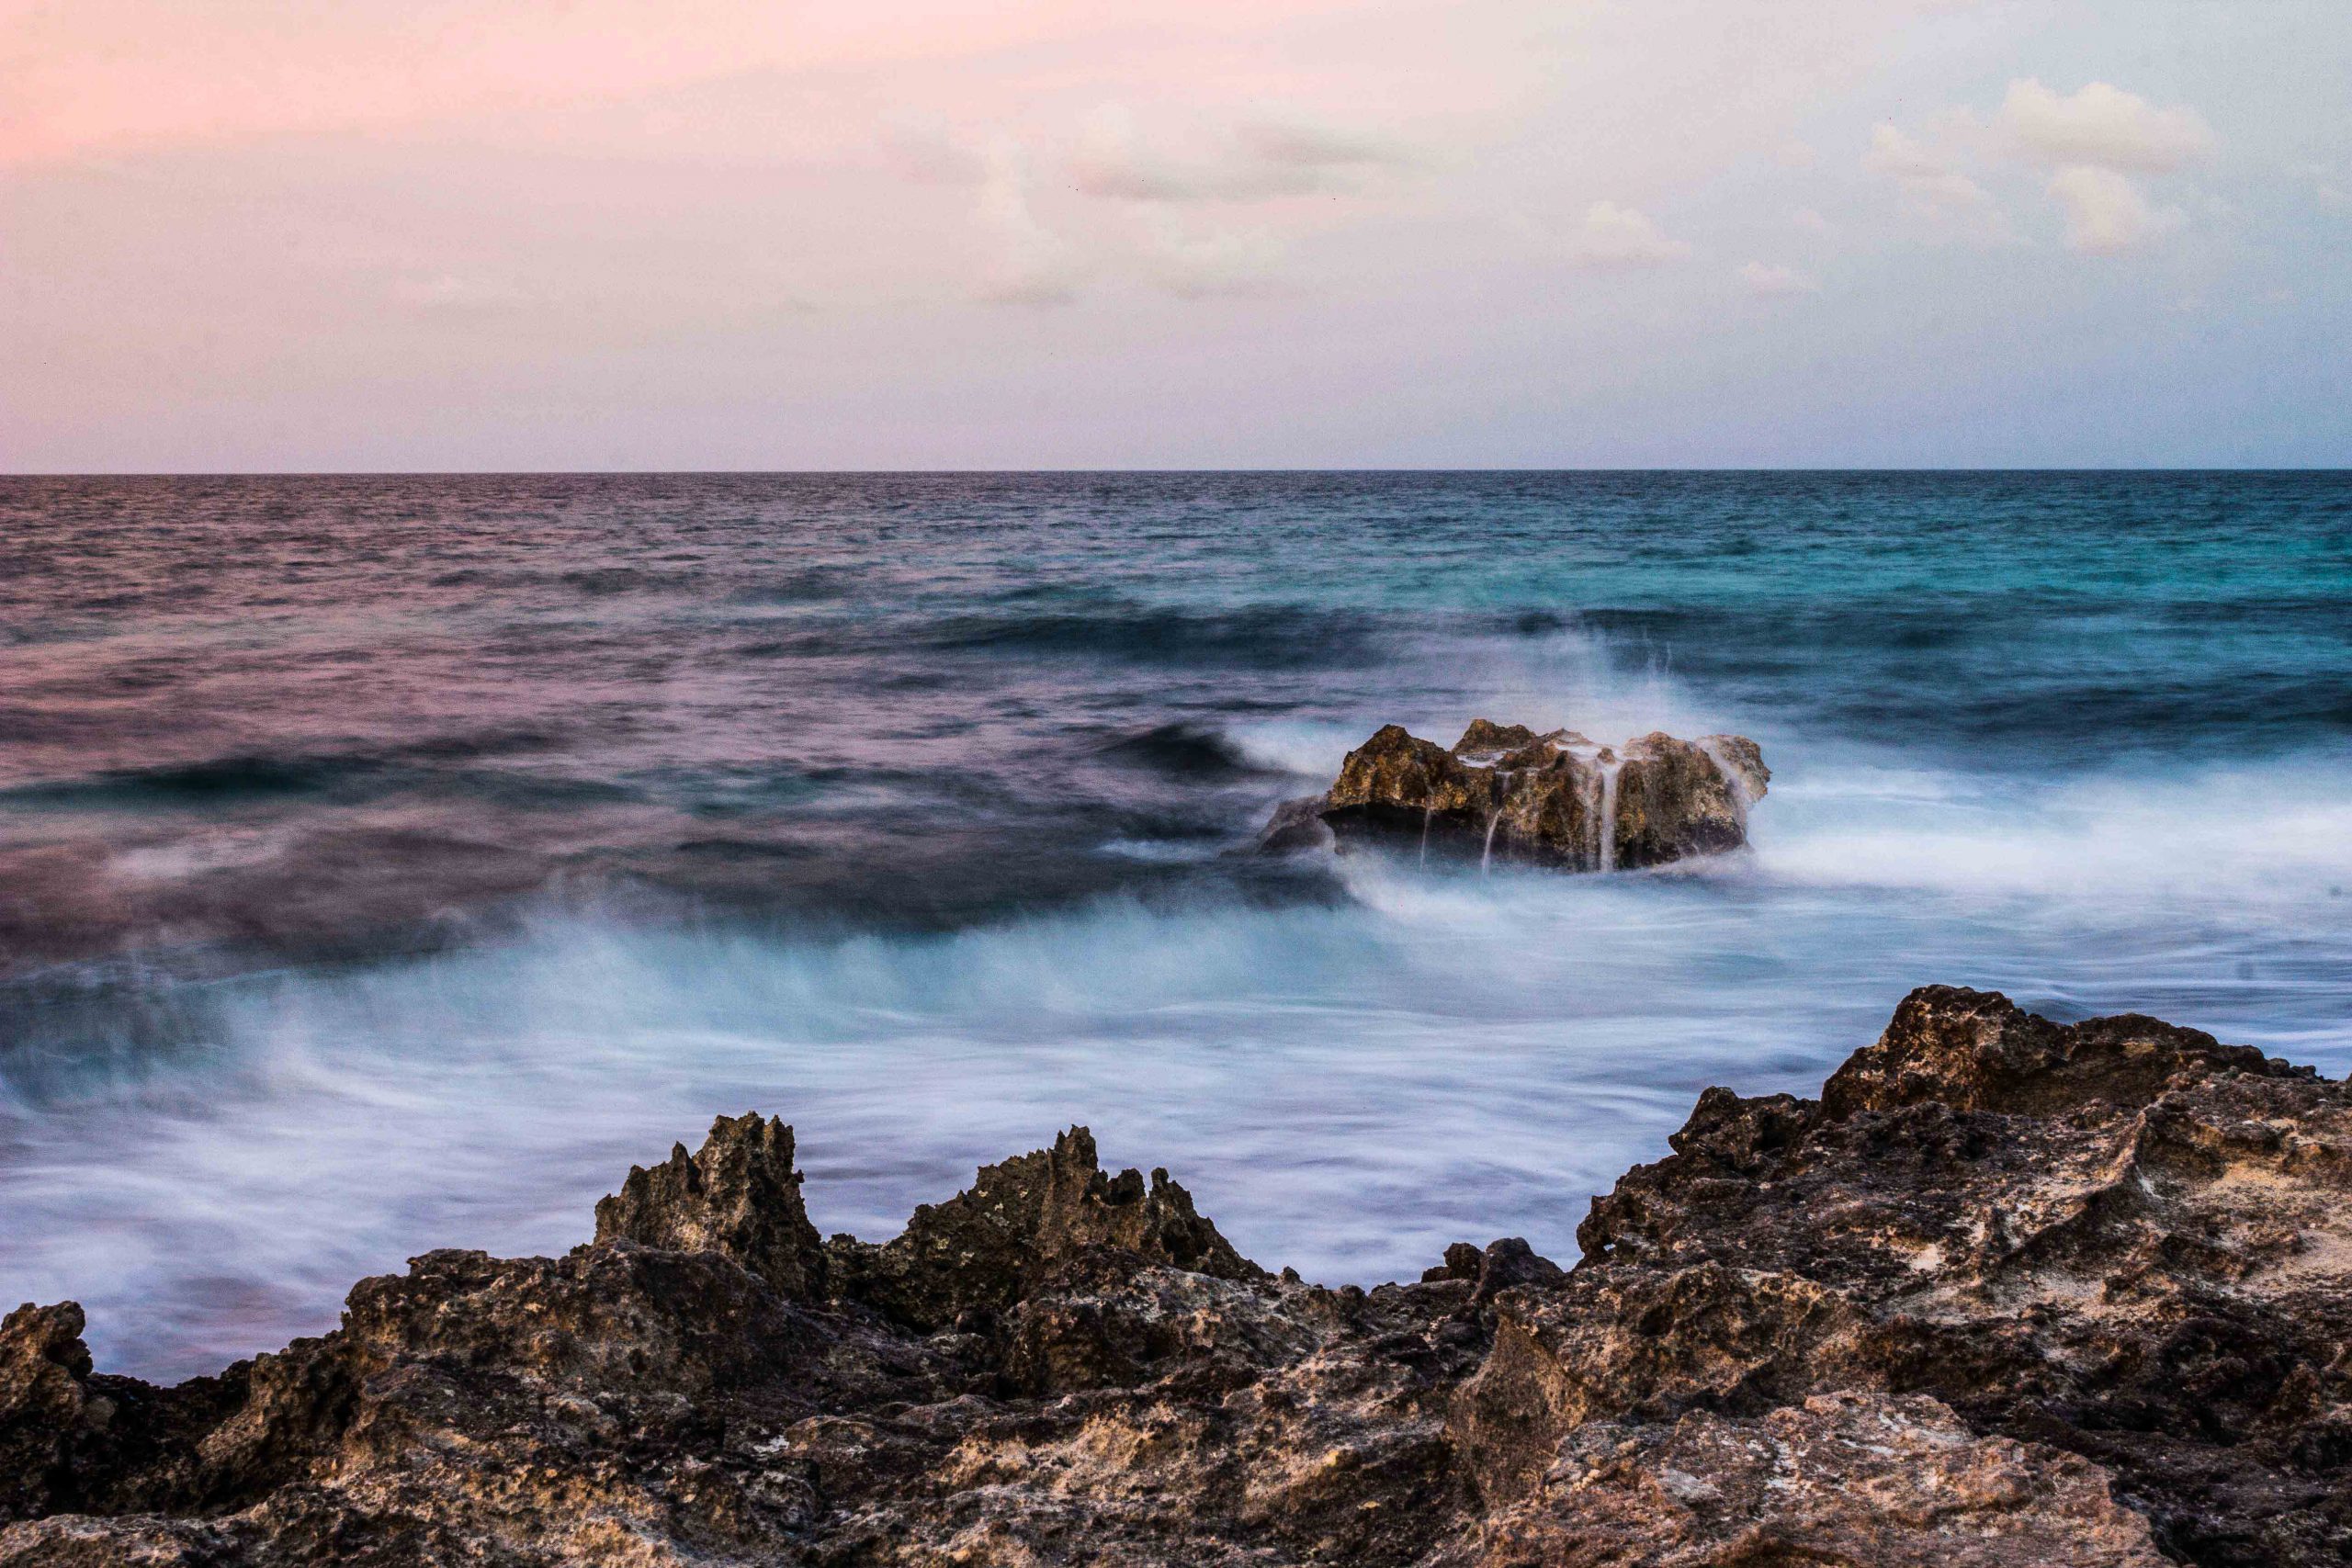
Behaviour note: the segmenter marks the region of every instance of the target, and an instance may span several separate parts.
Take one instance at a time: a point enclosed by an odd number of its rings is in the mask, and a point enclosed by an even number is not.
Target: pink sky
[[[2199,9],[2003,0],[1576,0],[1348,5],[1330,0],[1035,5],[294,3],[0,2],[0,467],[34,468],[1491,463],[2346,461],[2337,355],[2352,306],[2339,257],[2352,228],[2351,14],[2333,3]]]

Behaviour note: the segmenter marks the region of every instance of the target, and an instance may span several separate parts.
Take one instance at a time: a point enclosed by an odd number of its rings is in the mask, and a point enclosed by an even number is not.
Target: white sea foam
[[[1759,863],[1775,878],[1820,886],[2093,899],[2310,901],[2352,881],[2352,805],[2334,767],[2223,765],[2169,776],[2101,775],[2072,780],[1984,778],[1914,770],[1792,768],[1774,779],[1770,809],[1758,812],[1753,837]]]
[[[798,939],[640,928],[566,913],[515,945],[339,976],[290,976],[223,992],[201,1037],[175,1051],[83,1058],[74,1074],[17,1077],[0,1115],[9,1188],[0,1295],[85,1301],[106,1361],[149,1373],[189,1372],[330,1325],[342,1289],[433,1245],[544,1252],[584,1238],[594,1198],[721,1111],[771,1111],[797,1124],[820,1225],[886,1236],[913,1204],[955,1190],[975,1164],[1040,1145],[1071,1121],[1093,1124],[1111,1160],[1169,1164],[1247,1252],[1335,1281],[1410,1274],[1453,1240],[1517,1233],[1567,1257],[1589,1195],[1663,1145],[1704,1085],[1807,1091],[1917,982],[1983,984],[2065,1014],[2139,1007],[2343,1071],[2352,1061],[2352,946],[2345,818],[2316,775],[2286,769],[2056,786],[1996,798],[1939,775],[1791,769],[1756,813],[1757,851],[1665,872],[1585,877],[1355,858],[1341,863],[1351,898],[1340,907],[1148,908],[1125,899],[944,935]]]

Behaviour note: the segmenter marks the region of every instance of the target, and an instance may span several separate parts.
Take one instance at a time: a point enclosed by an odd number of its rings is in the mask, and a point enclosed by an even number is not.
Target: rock
[[[792,1130],[775,1120],[748,1115],[715,1120],[702,1150],[691,1156],[677,1144],[667,1164],[650,1168],[633,1167],[620,1192],[599,1201],[595,1213],[597,1243],[622,1241],[674,1251],[715,1251],[734,1258],[788,1298],[803,1300],[825,1295],[826,1251],[801,1201]]]
[[[1482,1568],[1538,1568],[1589,1563],[1621,1568],[1730,1568],[1778,1563],[1886,1568],[2162,1568],[2146,1519],[2115,1502],[2098,1466],[2053,1450],[1975,1435],[1935,1400],[1841,1393],[1815,1395],[1749,1420],[1701,1412],[1664,1424],[1590,1423],[1563,1444],[1540,1494],[1486,1526],[1476,1542],[1448,1561]]]
[[[28,1302],[0,1320],[0,1518],[34,1516],[74,1505],[80,1490],[73,1477],[80,1455],[107,1427],[111,1413],[87,1388],[92,1360],[80,1337],[85,1320],[79,1305],[70,1302],[45,1308]]]
[[[1689,742],[1657,732],[1628,741],[1622,754],[1566,729],[1543,733],[1479,718],[1449,750],[1390,724],[1349,755],[1328,795],[1283,803],[1259,840],[1261,851],[1287,853],[1319,844],[1310,818],[1329,827],[1342,850],[1377,842],[1486,863],[1497,857],[1574,870],[1637,869],[1737,848],[1746,842],[1747,812],[1768,787],[1770,774],[1753,740],[1715,735]]]
[[[1329,804],[1328,794],[1295,798],[1279,805],[1257,840],[1256,848],[1261,853],[1285,854],[1331,847],[1335,837],[1322,818]]]
[[[2352,1555],[2352,1095],[2300,1068],[2134,1014],[2060,1026],[2025,1013],[1996,994],[1929,987],[1905,999],[1881,1041],[1849,1059],[1818,1102],[1709,1090],[1667,1160],[1631,1171],[1580,1226],[1578,1280],[1702,1265],[1784,1271],[1833,1292],[1854,1320],[1810,1350],[1844,1385],[1934,1393],[1980,1429],[2049,1442],[2107,1466],[2171,1553],[2202,1563],[2317,1563]]]
[[[1053,1148],[979,1169],[973,1187],[943,1204],[919,1206],[902,1235],[879,1247],[836,1236],[831,1253],[841,1273],[842,1293],[872,1305],[899,1322],[928,1331],[947,1326],[970,1311],[990,1313],[1012,1304],[1052,1264],[1091,1247],[1115,1247],[1143,1258],[1227,1279],[1259,1278],[1263,1272],[1235,1252],[1164,1169],[1154,1169],[1149,1184],[1133,1168],[1112,1178],[1102,1172],[1091,1131],[1080,1126],[1059,1136]]]
[[[1163,1172],[1104,1174],[1086,1131],[992,1168],[887,1244],[813,1240],[787,1127],[755,1116],[719,1119],[701,1152],[639,1171],[599,1206],[595,1242],[552,1260],[438,1251],[354,1289],[336,1331],[169,1390],[94,1371],[74,1304],[20,1308],[0,1325],[0,1564],[1414,1564],[1425,1568],[1600,1567],[2091,1568],[2315,1568],[2352,1558],[2352,1092],[2304,1070],[2138,1015],[2056,1025],[1989,993],[1924,988],[1811,1100],[1707,1090],[1665,1157],[1593,1202],[1566,1271],[1517,1238],[1456,1247],[1415,1283],[1329,1291],[1244,1260]],[[1492,728],[1477,742],[1515,751],[1549,741]]]

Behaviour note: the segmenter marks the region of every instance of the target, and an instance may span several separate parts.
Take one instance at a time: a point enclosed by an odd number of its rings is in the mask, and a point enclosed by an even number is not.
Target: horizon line
[[[0,469],[0,482],[21,479],[445,479],[551,478],[928,478],[1084,476],[1148,477],[1168,476],[1240,477],[1376,475],[1472,476],[1476,475],[2008,475],[2030,476],[2133,475],[2352,475],[2352,463],[2337,465],[1902,465],[1850,466],[1826,465],[1551,466],[1467,465],[1233,467],[774,468],[467,468]]]

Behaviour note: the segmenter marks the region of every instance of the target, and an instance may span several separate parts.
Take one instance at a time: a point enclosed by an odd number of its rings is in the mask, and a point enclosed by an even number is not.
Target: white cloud
[[[1871,147],[1862,159],[1864,170],[1894,179],[1909,208],[1951,236],[1987,243],[2007,243],[2015,238],[2006,215],[1991,194],[1948,158],[1939,154],[1889,121],[1874,126]]]
[[[1323,169],[1380,166],[1403,167],[1418,162],[1411,149],[1385,136],[1358,130],[1318,124],[1297,117],[1263,118],[1241,124],[1236,137],[1244,149],[1267,163]]]
[[[1597,269],[1644,267],[1668,264],[1690,254],[1690,244],[1667,236],[1650,216],[1603,199],[1590,205],[1568,244],[1569,259],[1577,265]]]
[[[1170,202],[1266,200],[1352,187],[1364,175],[1380,169],[1405,166],[1412,161],[1406,150],[1375,135],[1292,118],[1261,118],[1223,130],[1194,128],[1189,136],[1148,138],[1125,107],[1111,104],[1091,117],[1069,164],[1077,187],[1087,195],[1136,201]]]
[[[1737,276],[1752,293],[1768,297],[1787,296],[1819,292],[1820,285],[1816,279],[1792,267],[1751,260],[1738,270]]]
[[[1998,116],[1998,124],[2024,155],[2053,165],[2087,165],[2122,172],[2167,173],[2211,155],[2216,141],[2211,126],[2193,108],[2155,107],[2142,97],[2102,82],[2092,82],[2070,96],[2062,96],[2034,78],[2012,81]]]
[[[988,147],[979,195],[979,218],[997,252],[979,290],[982,298],[995,302],[1042,306],[1071,303],[1077,299],[1085,270],[1074,247],[1038,220],[1030,204],[1027,159],[1017,144],[1001,140]]]
[[[1790,213],[1790,220],[1793,226],[1811,233],[1826,236],[1836,232],[1836,225],[1815,207],[1803,207]]]
[[[2075,164],[2059,170],[2051,178],[2046,189],[2066,215],[2065,243],[2072,249],[2090,254],[2114,254],[2141,246],[2180,227],[2186,217],[2177,209],[2154,206],[2127,176],[2108,168]]]
[[[1892,122],[1881,122],[1873,128],[1871,148],[1863,159],[1864,169],[1901,180],[1938,177],[1950,171],[1948,164]]]
[[[1171,224],[1154,224],[1152,242],[1143,256],[1147,276],[1158,287],[1180,298],[1192,300],[1274,293],[1283,288],[1283,248],[1269,236],[1256,232],[1223,231],[1197,234],[1180,233]]]

